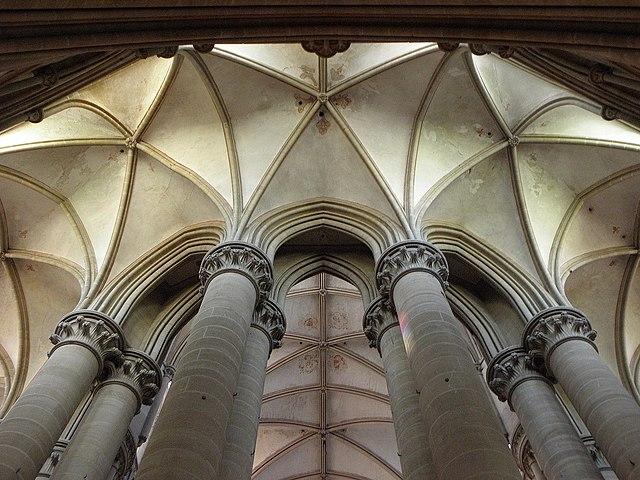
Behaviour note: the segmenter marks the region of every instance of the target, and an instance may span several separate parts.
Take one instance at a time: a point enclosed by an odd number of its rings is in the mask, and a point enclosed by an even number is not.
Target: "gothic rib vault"
[[[483,280],[460,260],[450,293],[456,300],[459,311],[476,309],[486,318],[530,316],[540,308],[567,301],[586,312],[598,336],[600,355],[636,395],[640,372],[640,277],[638,272],[640,165],[640,131],[627,123],[600,119],[601,107],[496,55],[473,56],[465,47],[445,53],[434,44],[357,44],[329,59],[320,59],[297,45],[217,45],[210,54],[182,48],[172,59],[154,57],[138,61],[46,108],[43,122],[21,124],[0,134],[0,310],[5,313],[0,324],[0,396],[3,413],[46,359],[49,336],[60,317],[76,307],[100,309],[121,323],[130,344],[156,356],[170,348],[163,343],[198,304],[197,266],[204,252],[224,239],[250,241],[274,256],[279,246],[292,235],[321,224],[348,231],[362,239],[376,256],[389,245],[406,238],[428,238],[445,251],[495,275]],[[490,353],[520,341],[518,329],[503,325],[495,334],[476,332]],[[474,287],[490,282],[515,299],[513,308],[474,296]],[[395,459],[374,459],[390,478],[397,478]],[[380,361],[369,351],[370,375]],[[312,443],[327,424],[313,425]],[[356,306],[348,321],[361,321]],[[516,283],[529,285],[518,296]],[[274,453],[264,450],[262,464]]]

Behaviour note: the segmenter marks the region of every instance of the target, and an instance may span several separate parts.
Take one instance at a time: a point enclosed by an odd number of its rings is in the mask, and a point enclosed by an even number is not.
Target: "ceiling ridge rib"
[[[268,76],[284,83],[291,87],[304,92],[315,97],[318,95],[318,90],[311,87],[305,83],[296,79],[296,78],[278,71],[272,68],[267,65],[254,60],[249,59],[240,55],[222,50],[216,47],[209,54],[238,64]]]
[[[60,192],[35,178],[27,174],[0,164],[0,178],[4,178],[37,192],[57,204],[68,218],[73,228],[74,232],[78,237],[83,250],[84,261],[86,262],[85,276],[84,281],[86,285],[90,284],[94,273],[96,269],[95,262],[95,255],[91,241],[85,226],[70,200]]]
[[[400,480],[402,480],[402,475],[392,466],[385,460],[378,455],[369,448],[349,437],[343,434],[335,432],[331,432],[331,436],[332,435],[340,439],[345,442],[350,444],[355,447],[363,453],[371,457],[373,460]]]
[[[433,44],[425,46],[413,51],[393,57],[384,63],[371,67],[345,80],[334,85],[327,93],[329,97],[340,93],[352,87],[384,72],[391,69],[432,53],[441,52],[437,44]]]
[[[393,193],[391,189],[372,158],[366,149],[341,113],[337,110],[329,100],[325,105],[340,127],[342,131],[352,145],[382,191],[401,224],[405,234],[409,238],[417,238],[415,233],[409,224],[406,213]]]
[[[414,204],[415,172],[420,141],[420,135],[423,123],[439,82],[447,64],[454,57],[453,53],[447,52],[442,57],[436,66],[426,86],[414,119],[412,126],[409,146],[407,156],[404,189],[405,193],[404,204],[406,210],[412,219],[411,223],[417,227],[413,218],[414,214]]]
[[[232,120],[220,90],[210,70],[199,53],[191,49],[187,49],[187,54],[199,74],[203,79],[217,113],[221,120],[223,130],[232,186],[232,199],[233,204],[232,209],[233,222],[231,235],[233,235],[234,227],[238,225],[240,218],[243,203],[242,184],[242,179],[240,166]]]
[[[315,101],[309,110],[298,123],[292,132],[281,147],[276,156],[270,164],[247,201],[246,207],[244,207],[240,221],[234,237],[237,240],[241,239],[245,229],[262,196],[266,190],[268,185],[287,156],[301,135],[311,122],[320,107],[320,101]]]
[[[555,232],[549,255],[549,266],[557,286],[560,290],[562,283],[562,273],[560,269],[562,265],[559,264],[559,257],[564,238],[580,207],[589,196],[599,193],[605,190],[616,183],[622,182],[640,173],[640,163],[618,171],[591,184],[576,195],[574,199],[565,212],[562,219]],[[571,258],[562,263],[566,264]]]

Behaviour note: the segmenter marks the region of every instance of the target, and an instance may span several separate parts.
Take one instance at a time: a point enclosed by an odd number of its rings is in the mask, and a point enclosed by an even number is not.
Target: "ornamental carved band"
[[[551,382],[544,376],[544,370],[541,362],[539,358],[527,353],[522,347],[510,347],[497,354],[491,361],[487,369],[486,378],[489,386],[493,393],[497,395],[500,401],[507,402],[512,410],[511,399],[512,392],[521,384],[526,381],[533,380],[543,381],[549,383]]]
[[[279,348],[282,343],[282,339],[286,331],[286,321],[283,313],[279,306],[270,300],[265,300],[257,306],[251,326],[262,331],[267,337],[270,343],[270,351],[275,348]]]
[[[252,281],[256,290],[256,304],[266,299],[272,287],[273,277],[271,264],[266,255],[254,246],[240,242],[231,242],[221,244],[209,251],[202,260],[199,276],[204,293],[211,279],[222,273],[235,272],[244,275]]]
[[[427,242],[411,240],[398,243],[386,250],[378,261],[376,267],[376,279],[377,287],[381,295],[385,297],[391,295],[394,286],[398,279],[404,275],[412,272],[421,271],[434,275],[440,282],[443,289],[447,289],[448,267],[446,259],[439,249]]]
[[[136,397],[138,402],[138,410],[142,404],[147,405],[151,404],[161,385],[162,375],[160,368],[154,360],[146,354],[136,350],[128,349],[123,352],[122,361],[117,363],[111,362],[107,364],[107,375],[98,388],[111,384],[117,384],[122,385],[130,389]]]
[[[363,319],[363,330],[366,336],[369,340],[369,347],[376,348],[381,355],[380,346],[380,341],[387,330],[399,324],[388,298],[377,297],[369,306],[365,312]]]
[[[592,328],[587,318],[579,311],[574,309],[561,307],[553,307],[542,311],[529,321],[525,327],[523,338],[523,346],[529,352],[543,357],[547,368],[549,368],[549,359],[556,348],[563,343],[572,340],[584,341],[590,344],[597,352],[597,348],[593,342],[597,334]]]
[[[118,361],[125,344],[124,335],[119,325],[110,318],[102,313],[90,310],[79,310],[68,314],[59,322],[50,340],[54,345],[49,354],[50,355],[57,349],[65,345],[80,345],[90,350],[95,356],[99,364],[99,371],[102,371],[105,360]]]

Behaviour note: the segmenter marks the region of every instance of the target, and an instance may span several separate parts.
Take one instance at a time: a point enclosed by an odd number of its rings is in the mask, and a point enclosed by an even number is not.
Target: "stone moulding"
[[[383,297],[391,295],[396,282],[403,276],[409,273],[420,271],[431,274],[437,278],[445,291],[448,285],[448,264],[442,252],[432,244],[423,241],[409,240],[395,244],[383,252],[376,265],[375,274],[377,287]]]
[[[201,292],[205,291],[210,281],[218,275],[228,272],[235,272],[247,277],[253,284],[256,290],[256,305],[266,299],[272,287],[273,281],[273,272],[271,263],[265,254],[255,246],[242,242],[228,242],[216,246],[206,254],[202,261],[199,274],[202,287]]]

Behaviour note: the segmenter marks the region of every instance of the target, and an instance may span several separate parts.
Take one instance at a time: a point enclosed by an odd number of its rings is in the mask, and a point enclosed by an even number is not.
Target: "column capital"
[[[391,295],[396,282],[406,274],[417,271],[425,272],[435,276],[442,285],[443,289],[447,288],[448,270],[448,264],[442,252],[436,247],[428,242],[417,240],[410,240],[397,243],[383,252],[376,265],[376,285],[382,297]]]
[[[487,382],[492,392],[496,394],[501,402],[507,402],[512,410],[511,399],[511,395],[514,389],[524,382],[532,380],[543,381],[550,384],[551,382],[545,377],[542,362],[538,360],[532,355],[526,352],[522,347],[514,346],[503,350],[494,357],[489,364],[487,369],[486,376]]]
[[[380,341],[387,330],[399,324],[390,302],[388,298],[380,297],[376,297],[364,313],[363,322],[363,330],[366,336],[369,340],[369,347],[376,348],[381,355],[380,345]]]
[[[91,310],[78,310],[68,314],[62,318],[56,327],[53,335],[49,339],[54,345],[49,353],[49,357],[57,349],[65,345],[73,344],[82,346],[90,350],[95,356],[99,364],[99,371],[102,371],[105,360],[113,360],[118,358],[125,347],[124,333],[118,324],[105,314]]]
[[[537,461],[534,455],[529,441],[523,429],[521,424],[519,424],[514,433],[510,443],[512,453],[520,470],[524,472],[526,476],[525,478],[533,479],[536,477],[532,467]]]
[[[278,305],[274,302],[268,299],[261,302],[255,310],[251,326],[265,333],[270,343],[270,351],[275,348],[279,348],[283,337],[286,331],[286,320],[284,314]]]
[[[523,346],[528,352],[543,356],[545,363],[549,369],[549,359],[554,350],[564,342],[575,340],[587,342],[597,351],[594,341],[598,333],[592,329],[590,323],[584,314],[576,309],[565,307],[553,307],[540,312],[529,321],[525,327],[523,335]]]
[[[142,404],[147,405],[151,404],[161,385],[162,377],[162,373],[160,368],[156,362],[149,356],[143,352],[131,349],[128,349],[124,351],[120,362],[108,362],[106,374],[98,388],[111,384],[120,384],[131,390],[137,398],[139,409]]]
[[[252,282],[256,290],[256,304],[267,298],[273,283],[273,275],[271,263],[266,255],[255,246],[242,242],[227,242],[216,246],[206,254],[201,263],[199,274],[203,293],[212,279],[221,273],[235,272],[245,276]]]

